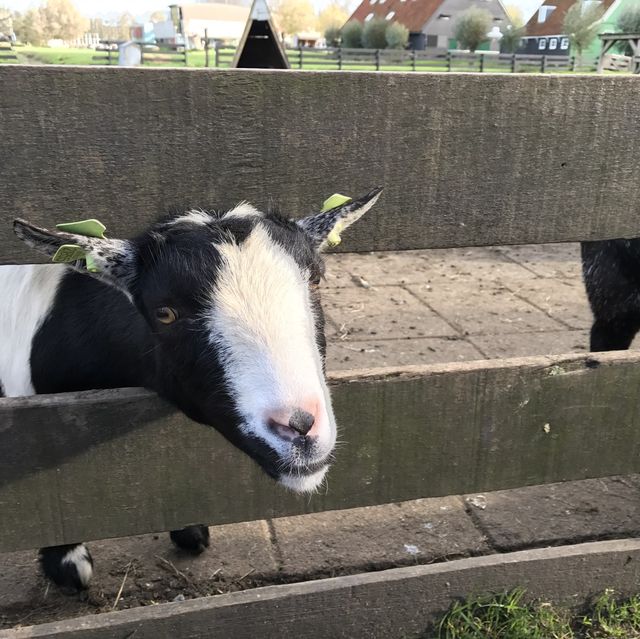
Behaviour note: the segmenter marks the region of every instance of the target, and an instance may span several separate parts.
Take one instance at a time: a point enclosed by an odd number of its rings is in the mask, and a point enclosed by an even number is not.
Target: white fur
[[[185,224],[183,223],[202,226],[206,225],[214,221],[211,215],[201,210],[193,209],[169,222],[170,225]]]
[[[252,205],[245,201],[238,204],[224,215],[224,218],[237,217],[235,218],[254,217],[263,217],[263,213],[261,212]]]
[[[6,396],[24,396],[34,394],[31,376],[30,362],[32,339],[49,313],[61,280],[66,270],[65,265],[49,265],[0,266],[0,288],[1,294],[0,314],[0,382]]]
[[[212,344],[218,349],[233,396],[238,398],[237,408],[244,420],[243,431],[260,438],[278,453],[283,463],[283,469],[288,467],[294,476],[298,464],[322,462],[335,446],[336,427],[328,391],[323,375],[321,358],[315,339],[315,326],[306,275],[285,250],[273,241],[264,227],[258,224],[242,244],[226,243],[217,246],[222,258],[222,263],[212,298],[209,320]],[[316,402],[319,408],[314,429],[317,439],[315,459],[299,459],[298,450],[289,443],[276,435],[267,427],[267,416],[273,412],[303,406],[310,401]],[[301,483],[291,479],[292,487]]]
[[[328,465],[314,473],[309,475],[298,475],[294,473],[290,473],[282,474],[279,479],[280,483],[291,490],[298,493],[309,493],[317,491],[324,479],[329,468]]]
[[[80,580],[84,588],[88,586],[91,580],[93,573],[93,567],[87,550],[84,544],[80,544],[66,553],[61,562],[63,564],[73,564],[77,571]]]

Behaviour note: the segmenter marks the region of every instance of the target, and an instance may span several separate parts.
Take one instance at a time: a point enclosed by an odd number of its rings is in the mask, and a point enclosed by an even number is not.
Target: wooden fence
[[[0,41],[0,61],[13,60],[18,60],[17,56],[11,42],[4,41]]]
[[[131,234],[170,206],[229,206],[244,198],[264,207],[272,197],[289,214],[303,216],[332,192],[358,193],[380,183],[386,186],[380,202],[344,242],[343,251],[360,251],[585,240],[640,236],[637,80],[625,77],[397,74],[272,71],[251,72],[6,66],[0,70],[0,83],[13,91],[0,92],[0,128],[3,132],[3,179],[0,183],[0,263],[32,262],[35,256],[12,236],[11,221],[17,215],[48,226],[83,211],[103,220],[112,236]],[[125,389],[0,400],[0,551],[164,530],[203,521],[219,523],[640,471],[640,355],[627,352],[475,362],[338,373],[330,378],[337,417],[348,440],[331,472],[330,491],[309,499],[287,494],[212,429],[198,426],[145,390]],[[2,633],[0,637],[142,637],[211,636],[293,636],[303,609],[308,637],[407,636],[424,617],[419,598],[430,599],[429,583],[456,583],[458,577],[419,567],[162,606]],[[573,576],[603,570],[612,587],[640,576],[638,543],[536,558],[544,563],[554,558]],[[384,618],[396,622],[397,635],[372,633],[369,620]],[[491,572],[494,585],[525,568]],[[476,576],[488,567],[483,561],[464,565]],[[411,601],[415,611],[409,616],[402,601]],[[443,586],[438,603],[452,595]],[[321,617],[336,631],[327,635]]]
[[[316,48],[299,47],[286,49],[286,53],[293,69],[324,70],[370,70],[425,71],[510,72],[514,73],[531,72],[595,72],[597,65],[597,57],[584,57],[579,59],[574,56],[560,56],[458,52],[444,49],[408,50],[388,50],[333,48],[320,49]],[[235,54],[235,48],[223,46],[207,40],[202,40],[205,47],[205,67],[227,68],[231,63]]]

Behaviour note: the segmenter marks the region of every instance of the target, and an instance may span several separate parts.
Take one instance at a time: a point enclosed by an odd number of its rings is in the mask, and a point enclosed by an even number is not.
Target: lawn
[[[511,593],[490,597],[481,597],[454,604],[435,630],[424,635],[422,639],[640,639],[640,594],[624,600],[616,597],[614,591],[607,591],[593,600],[585,610],[577,612],[545,602],[526,603],[524,590],[517,590]]]

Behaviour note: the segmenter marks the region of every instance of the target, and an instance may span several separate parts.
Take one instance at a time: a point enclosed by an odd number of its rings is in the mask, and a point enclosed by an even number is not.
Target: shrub
[[[492,16],[486,9],[482,9],[475,7],[471,7],[462,13],[458,19],[455,26],[454,36],[460,47],[468,49],[473,53],[483,43],[488,40],[487,33],[491,30],[492,24]]]
[[[341,43],[344,48],[362,48],[362,43],[363,27],[362,23],[354,20],[353,20],[346,23],[341,30]]]
[[[393,49],[405,49],[409,40],[409,30],[402,24],[395,22],[388,25],[385,34],[386,43],[388,48]]]

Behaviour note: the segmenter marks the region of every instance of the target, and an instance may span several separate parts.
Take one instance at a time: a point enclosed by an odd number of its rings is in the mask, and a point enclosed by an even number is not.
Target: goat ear
[[[78,271],[88,274],[128,293],[135,276],[135,251],[132,243],[126,240],[110,239],[58,230],[50,230],[41,228],[21,219],[14,219],[14,231],[18,237],[31,247],[51,257],[53,262],[65,262]],[[72,227],[79,225],[60,225]]]
[[[341,232],[360,218],[376,203],[382,191],[382,187],[377,187],[364,196],[354,200],[340,196],[331,196],[325,205],[331,206],[331,200],[340,198],[342,202],[337,205],[302,219],[297,222],[304,231],[314,239],[319,250],[339,244]]]

